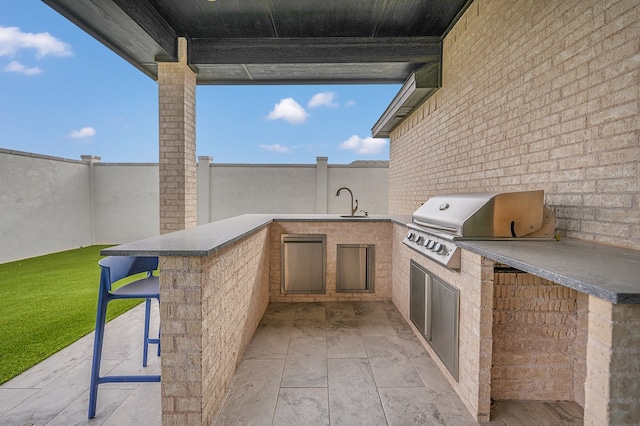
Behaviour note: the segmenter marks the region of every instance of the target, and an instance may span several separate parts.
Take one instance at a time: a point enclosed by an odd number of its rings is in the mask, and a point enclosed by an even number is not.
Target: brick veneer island
[[[640,423],[640,254],[636,251],[608,247],[572,240],[557,242],[463,242],[461,272],[447,270],[401,244],[410,216],[371,216],[365,219],[351,219],[333,215],[244,215],[103,250],[102,255],[159,256],[161,269],[162,409],[162,424],[211,424],[223,402],[237,366],[270,301],[392,300],[404,317],[409,319],[409,263],[413,259],[460,290],[459,377],[456,382],[423,339],[424,345],[478,423],[489,421],[491,399],[571,400],[584,407],[586,425]],[[326,290],[324,294],[280,294],[280,235],[285,233],[326,235]],[[336,291],[336,244],[375,244],[375,291],[371,293],[345,293]]]

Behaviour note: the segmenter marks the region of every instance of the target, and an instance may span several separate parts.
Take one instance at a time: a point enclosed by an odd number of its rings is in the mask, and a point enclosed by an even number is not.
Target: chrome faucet
[[[352,191],[348,188],[346,187],[342,187],[337,190],[336,195],[337,196],[341,195],[340,194],[340,193],[343,189],[348,191],[350,193],[351,197],[351,216],[354,216],[358,208],[358,201],[356,198],[354,207],[354,200]]]

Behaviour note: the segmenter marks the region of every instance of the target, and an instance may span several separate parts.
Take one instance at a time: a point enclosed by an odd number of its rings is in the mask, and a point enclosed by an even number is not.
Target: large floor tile
[[[371,367],[376,383],[377,387],[424,386],[413,364],[407,355],[399,340],[395,338],[368,336],[364,336],[363,338]]]
[[[387,425],[379,396],[369,364],[367,359],[329,359],[329,400],[330,424],[337,426],[343,425],[349,426],[364,425],[362,426]]]
[[[88,410],[89,392],[87,391],[74,401],[50,421],[45,425],[50,426],[77,426],[89,424],[102,425],[134,391],[134,389],[103,389],[99,390],[99,397],[96,409],[96,415],[94,419],[88,420]],[[156,408],[157,404],[149,404],[145,401],[146,404]]]
[[[327,302],[325,304],[326,320],[329,322],[336,320],[356,319],[356,315],[352,303],[348,302]]]
[[[387,317],[379,318],[372,318],[362,317],[358,320],[360,333],[363,337],[366,336],[389,337],[392,338],[397,337],[396,333],[394,329],[386,318]]]
[[[235,375],[233,384],[220,414],[215,425],[236,425],[240,424],[258,426],[263,425],[267,426],[271,424],[273,418],[284,366],[284,360],[276,359],[244,359],[240,365]]]
[[[326,331],[326,323],[324,320],[312,319],[296,319],[294,323],[291,336],[292,338],[303,337],[318,337],[325,338],[327,334]]]
[[[278,397],[273,423],[274,426],[289,426],[294,425],[317,426],[329,426],[329,420],[328,393],[328,388],[281,388]]]
[[[359,319],[363,319],[378,320],[387,319],[383,306],[383,302],[352,302],[353,309],[356,315]]]
[[[7,412],[0,419],[0,424],[14,425],[15,424],[34,424],[32,425],[44,424],[55,417],[82,394],[87,389],[90,378],[90,360],[84,360],[65,374],[48,384],[23,402]]]
[[[312,338],[291,338],[285,364],[281,387],[327,387],[327,361],[326,338]]]
[[[403,388],[379,388],[379,393],[389,426],[407,426],[414,425],[419,426],[430,425],[437,426],[435,425],[447,426],[435,402],[427,390],[423,387],[413,388],[401,387]]]
[[[24,389],[16,388],[10,388],[0,388],[0,420],[4,414],[23,402],[29,398],[40,389],[34,388],[28,388]]]
[[[360,333],[357,320],[339,320],[327,324],[327,358],[367,358],[365,346]]]
[[[161,410],[160,396],[161,388],[160,383],[141,383],[132,393],[105,421],[104,426],[118,426],[126,424],[137,425],[157,425],[161,423]],[[155,398],[149,398],[152,394]]]
[[[293,324],[292,320],[268,319],[263,319],[259,325],[251,341],[248,346],[244,356],[246,359],[255,358],[274,358],[285,359],[292,330]]]
[[[444,375],[432,359],[425,353],[420,356],[412,356],[411,360],[425,387],[438,394],[446,395],[450,395],[451,392],[455,393]]]
[[[326,316],[325,307],[323,303],[302,303],[297,305],[297,309],[295,315],[295,320],[312,320],[324,322]]]
[[[270,320],[270,319],[286,321],[293,321],[295,317],[297,308],[297,304],[293,303],[270,303],[267,307],[263,319]]]

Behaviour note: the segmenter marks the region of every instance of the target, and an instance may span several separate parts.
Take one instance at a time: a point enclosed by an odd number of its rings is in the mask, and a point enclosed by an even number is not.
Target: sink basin
[[[349,215],[342,215],[339,217],[343,218],[360,219],[368,219],[369,217],[370,216],[358,215],[353,216]]]

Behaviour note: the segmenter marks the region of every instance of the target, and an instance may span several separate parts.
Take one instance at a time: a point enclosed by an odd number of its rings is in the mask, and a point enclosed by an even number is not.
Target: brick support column
[[[640,421],[640,305],[627,305],[613,304],[593,296],[589,296],[589,330],[587,346],[587,374],[585,386],[585,400],[584,413],[585,425],[637,425]]]
[[[197,178],[195,122],[195,99],[196,75],[187,64],[187,40],[181,37],[178,41],[179,62],[158,62],[159,108],[159,159],[160,233],[162,234],[195,226],[197,222]]]

